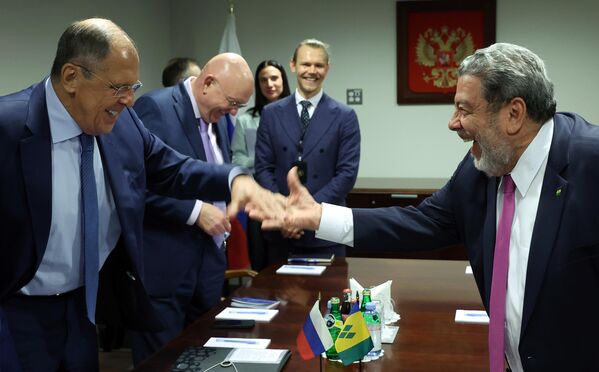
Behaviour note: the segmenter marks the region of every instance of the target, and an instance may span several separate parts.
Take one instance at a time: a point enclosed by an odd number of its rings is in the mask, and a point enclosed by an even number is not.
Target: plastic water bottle
[[[379,315],[376,310],[376,303],[370,302],[365,305],[366,310],[363,315],[367,326],[371,336],[373,344],[373,348],[367,355],[370,357],[378,357],[381,352],[382,344],[382,330],[381,321]]]

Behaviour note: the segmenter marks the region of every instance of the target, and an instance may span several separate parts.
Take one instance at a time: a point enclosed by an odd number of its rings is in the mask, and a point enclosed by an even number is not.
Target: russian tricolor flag
[[[311,359],[332,347],[334,343],[319,309],[319,301],[317,300],[313,306],[305,323],[297,338],[297,347],[300,354],[304,360]]]

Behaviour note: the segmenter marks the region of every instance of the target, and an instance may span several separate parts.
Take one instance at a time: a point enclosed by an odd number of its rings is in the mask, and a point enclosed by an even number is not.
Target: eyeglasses
[[[110,89],[114,90],[114,97],[120,97],[118,98],[124,97],[130,94],[134,94],[137,90],[143,86],[143,83],[139,80],[135,83],[131,85],[126,85],[116,86],[112,83],[102,78],[98,75],[85,66],[72,62],[70,63],[78,67],[79,67],[98,79],[105,83]]]
[[[224,91],[218,80],[214,79],[213,81],[214,81],[227,101],[230,108],[237,109],[248,106],[247,105],[247,103],[241,103],[234,99],[228,96]]]

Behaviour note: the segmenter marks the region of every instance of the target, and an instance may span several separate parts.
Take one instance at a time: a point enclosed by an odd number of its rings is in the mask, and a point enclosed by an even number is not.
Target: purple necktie
[[[208,130],[208,126],[204,120],[201,118],[199,119],[200,125],[200,133],[205,153],[207,163],[216,163],[216,159],[212,145],[209,137]],[[217,247],[221,248],[225,240],[225,235],[221,234],[212,237]],[[222,202],[213,202],[212,204],[224,211],[226,209],[226,205]]]
[[[489,348],[490,364],[490,372],[505,372],[505,366],[504,362],[505,354],[505,311],[508,267],[509,259],[509,248],[512,224],[515,207],[515,185],[510,175],[503,176],[503,189],[504,197],[502,210],[497,230],[494,258],[490,302]]]
[[[215,163],[215,157],[211,142],[209,137],[208,130],[208,126],[204,120],[200,118],[200,133],[206,157],[206,161],[209,163]]]

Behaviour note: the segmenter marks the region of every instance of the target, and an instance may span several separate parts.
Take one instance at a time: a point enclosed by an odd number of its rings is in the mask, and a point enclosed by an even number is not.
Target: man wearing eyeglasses
[[[299,43],[294,52],[290,67],[297,77],[297,89],[295,94],[264,107],[257,133],[255,153],[255,179],[264,187],[274,192],[289,194],[285,176],[293,166],[298,166],[303,183],[318,201],[345,205],[345,198],[352,189],[357,178],[360,155],[360,135],[358,119],[353,110],[324,93],[323,84],[330,67],[328,45],[316,39],[308,39]],[[289,254],[329,253],[338,256],[345,256],[345,246],[316,239],[313,232],[289,231],[267,233],[267,255],[270,263],[286,259]]]
[[[144,256],[145,284],[151,300],[166,326],[166,330],[159,332],[136,332],[132,334],[132,350],[134,365],[138,364],[160,348],[204,312],[219,302],[222,291],[226,261],[223,234],[230,232],[231,226],[222,208],[224,201],[206,199],[202,201],[193,199],[181,200],[148,193],[144,223]],[[187,156],[216,164],[230,163],[230,148],[226,121],[223,115],[228,113],[232,115],[249,100],[253,90],[253,76],[248,64],[241,56],[233,53],[224,53],[211,58],[197,77],[190,77],[174,86],[156,90],[137,98],[134,108],[148,129],[170,146]]]
[[[139,88],[139,57],[133,42],[125,32],[111,21],[103,19],[88,19],[71,24],[60,38],[50,77],[24,90],[0,98],[0,174],[3,178],[0,186],[0,368],[13,369],[16,358],[24,371],[99,370],[95,324],[115,324],[138,330],[159,330],[162,325],[151,305],[143,283],[143,215],[146,190],[184,199],[205,198],[216,200],[231,198],[229,208],[232,216],[246,203],[253,214],[263,210],[270,214],[282,213],[281,201],[273,194],[262,189],[240,169],[225,165],[210,165],[179,154],[146,129],[132,108],[135,90]]]

